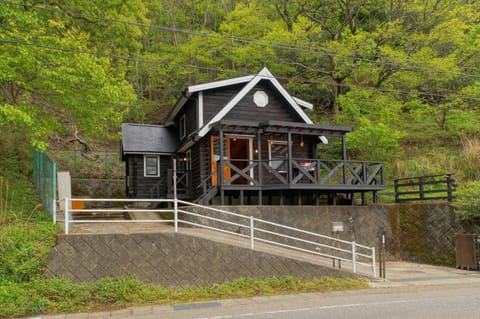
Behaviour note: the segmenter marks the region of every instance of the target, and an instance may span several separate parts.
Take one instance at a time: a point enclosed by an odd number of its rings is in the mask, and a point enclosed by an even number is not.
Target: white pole
[[[68,235],[69,233],[69,198],[67,197],[66,196],[65,201],[64,209],[65,215],[64,219],[65,229],[65,234]]]
[[[56,224],[57,223],[56,212],[56,201],[54,198],[52,201],[53,205],[52,208],[53,214],[52,212],[53,216],[52,216],[53,218],[53,224]]]
[[[251,249],[254,249],[254,217],[252,216],[250,216],[250,245]]]
[[[376,262],[375,247],[370,248],[372,249],[372,274],[375,279],[376,277]]]
[[[356,273],[356,244],[354,240],[352,243],[352,262],[353,272]]]
[[[174,201],[174,230],[176,234],[178,231],[178,208],[177,189],[177,177],[176,164],[176,160],[177,159],[173,158],[173,181]]]

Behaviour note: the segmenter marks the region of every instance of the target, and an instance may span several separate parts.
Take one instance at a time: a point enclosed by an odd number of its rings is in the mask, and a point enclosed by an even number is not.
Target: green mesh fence
[[[36,150],[35,151],[34,156],[33,173],[34,183],[37,190],[41,198],[43,204],[52,217],[55,212],[56,190],[56,164],[49,159],[47,155]]]

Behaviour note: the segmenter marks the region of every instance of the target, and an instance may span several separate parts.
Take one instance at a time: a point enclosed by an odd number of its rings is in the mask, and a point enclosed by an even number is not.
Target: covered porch
[[[376,203],[376,192],[384,188],[384,164],[380,162],[372,162],[348,160],[345,135],[352,130],[346,127],[313,125],[309,124],[277,121],[247,122],[222,120],[213,125],[207,142],[209,158],[206,162],[201,184],[196,188],[202,191],[194,198],[203,204],[215,203],[220,205],[273,204],[317,205],[322,204],[353,203],[356,194],[364,205],[366,202],[366,194],[371,191],[373,200]],[[329,154],[330,160],[316,145],[326,146],[333,139],[337,144],[329,144],[335,155]],[[190,173],[187,171],[180,171],[181,175]]]

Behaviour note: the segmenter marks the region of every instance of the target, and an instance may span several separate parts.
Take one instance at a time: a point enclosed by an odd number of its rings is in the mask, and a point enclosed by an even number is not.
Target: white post
[[[372,274],[375,279],[376,277],[376,262],[375,247],[370,248],[372,249]]]
[[[176,160],[177,159],[173,158],[173,181],[174,201],[174,230],[176,234],[178,231],[178,208],[177,189],[177,177],[176,164]]]
[[[65,234],[68,235],[69,233],[69,199],[67,196],[65,199],[64,211],[65,215],[64,220],[65,230]]]
[[[53,206],[52,205],[53,214],[52,212],[53,216],[52,216],[53,218],[53,224],[56,224],[57,223],[56,212],[56,200],[54,199],[52,200]]]
[[[250,245],[251,249],[254,249],[254,217],[252,216],[250,216]]]
[[[353,272],[356,273],[356,244],[354,240],[352,243],[352,262]]]

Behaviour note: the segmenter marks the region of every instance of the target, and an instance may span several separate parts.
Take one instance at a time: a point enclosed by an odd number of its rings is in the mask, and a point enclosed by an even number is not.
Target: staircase
[[[211,186],[208,190],[195,200],[194,202],[201,205],[208,205],[211,200],[218,194],[218,187],[216,186]]]

